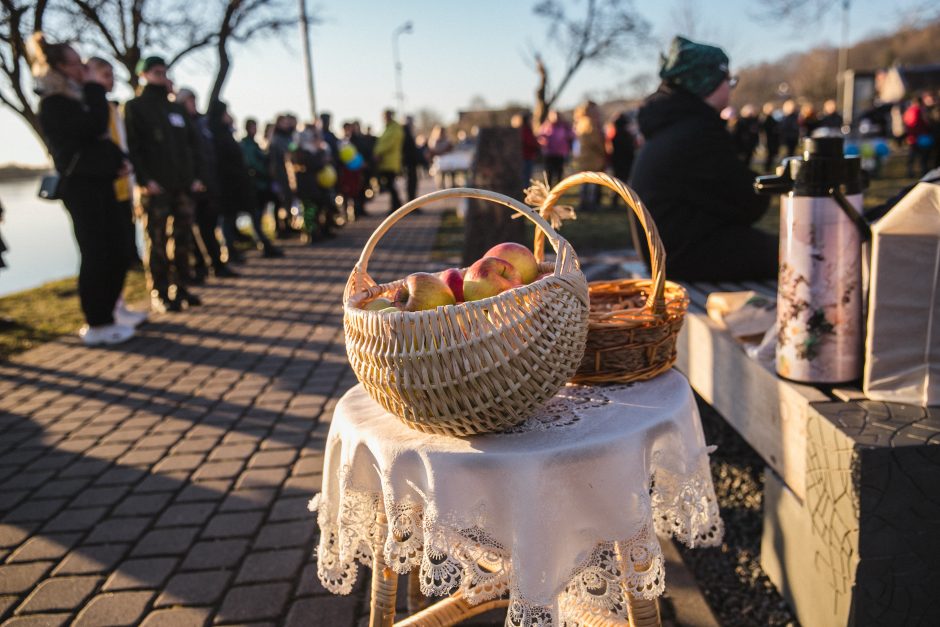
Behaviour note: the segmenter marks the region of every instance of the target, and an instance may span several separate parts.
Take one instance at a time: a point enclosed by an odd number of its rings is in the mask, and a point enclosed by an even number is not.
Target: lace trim
[[[402,575],[419,567],[422,594],[441,597],[459,589],[471,605],[510,594],[507,624],[520,627],[539,627],[570,623],[586,612],[602,617],[627,619],[626,594],[647,600],[661,595],[664,589],[664,560],[656,534],[672,535],[690,547],[719,545],[723,528],[710,478],[707,454],[703,454],[691,475],[680,475],[656,465],[648,504],[652,522],[627,539],[599,542],[589,558],[571,572],[565,589],[558,595],[556,608],[529,603],[512,584],[510,552],[485,531],[485,510],[479,507],[470,520],[442,520],[428,508],[428,498],[422,498],[422,503],[392,503],[380,495],[347,487],[345,477],[349,469],[343,468],[340,485],[344,487],[337,510],[331,510],[317,495],[310,503],[310,509],[317,512],[321,535],[317,551],[318,577],[326,589],[337,594],[350,594],[356,580],[359,563],[370,565],[375,551],[380,549],[387,565]],[[379,523],[382,513],[388,516],[388,524]]]
[[[584,411],[606,405],[612,402],[608,393],[615,396],[620,391],[630,387],[634,384],[624,384],[606,387],[602,389],[595,386],[583,386],[572,384],[568,384],[539,411],[536,415],[503,433],[514,434],[568,427],[580,421]]]

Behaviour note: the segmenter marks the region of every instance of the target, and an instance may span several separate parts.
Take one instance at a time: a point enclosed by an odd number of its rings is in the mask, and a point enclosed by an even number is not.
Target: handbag
[[[62,184],[63,180],[72,174],[79,158],[81,152],[77,152],[73,157],[63,177],[57,172],[43,176],[37,193],[38,197],[44,200],[53,201],[61,200],[62,192]]]

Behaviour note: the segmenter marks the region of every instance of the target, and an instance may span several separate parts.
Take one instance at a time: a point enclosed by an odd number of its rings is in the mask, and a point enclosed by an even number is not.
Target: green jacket
[[[125,120],[129,155],[134,168],[138,185],[144,186],[151,181],[155,181],[168,192],[188,191],[194,180],[200,178],[200,164],[198,160],[197,136],[186,112],[181,105],[168,101],[166,88],[155,85],[147,85],[139,96],[127,102],[125,106]]]
[[[268,161],[267,156],[253,137],[244,137],[240,142],[240,146],[248,171],[256,190],[263,191],[269,189],[270,185],[268,173]]]
[[[404,137],[404,131],[402,126],[392,119],[387,125],[385,129],[375,145],[374,156],[378,172],[400,172],[402,167],[402,152]]]

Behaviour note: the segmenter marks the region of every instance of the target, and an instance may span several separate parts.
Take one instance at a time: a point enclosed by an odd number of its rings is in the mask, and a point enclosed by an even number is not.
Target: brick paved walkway
[[[113,349],[85,349],[75,337],[53,342],[0,365],[0,620],[3,625],[187,625],[228,624],[353,625],[366,615],[364,586],[353,597],[328,596],[315,580],[315,521],[305,504],[321,485],[322,445],[336,398],[357,382],[346,361],[342,337],[341,294],[350,270],[378,220],[376,216],[348,226],[335,241],[314,247],[288,245],[285,260],[250,259],[240,279],[216,281],[198,291],[206,305],[181,314],[156,316],[133,341]],[[427,256],[440,218],[436,212],[427,212],[406,219],[383,240],[369,268],[377,280],[388,280],[428,267]],[[384,212],[380,201],[369,208],[376,215]]]

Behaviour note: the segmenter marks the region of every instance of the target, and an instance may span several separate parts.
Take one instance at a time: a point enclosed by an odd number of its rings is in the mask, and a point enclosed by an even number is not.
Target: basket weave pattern
[[[347,352],[351,367],[372,398],[415,430],[439,434],[465,435],[506,430],[527,419],[568,381],[581,362],[587,335],[588,290],[574,251],[539,215],[511,198],[483,190],[456,188],[432,193],[408,203],[386,219],[371,237],[349,279],[344,297],[344,322]],[[393,293],[405,280],[378,285],[367,274],[367,263],[377,242],[390,227],[416,208],[436,200],[470,197],[496,202],[519,212],[545,231],[557,253],[555,263],[542,263],[540,269],[550,275],[487,299],[418,312],[381,312],[362,310],[360,305],[380,295]]]
[[[676,340],[688,306],[688,296],[683,286],[665,280],[665,250],[651,216],[635,192],[619,180],[599,172],[582,172],[563,179],[541,199],[539,209],[542,216],[549,215],[566,190],[577,185],[594,184],[610,188],[620,196],[636,216],[645,234],[650,253],[651,279],[631,279],[592,282],[589,286],[591,305],[588,337],[584,356],[572,382],[587,384],[620,383],[649,379],[671,368],[676,360]],[[537,230],[534,250],[538,259],[544,254],[543,236]]]

